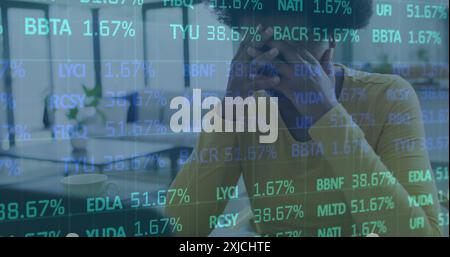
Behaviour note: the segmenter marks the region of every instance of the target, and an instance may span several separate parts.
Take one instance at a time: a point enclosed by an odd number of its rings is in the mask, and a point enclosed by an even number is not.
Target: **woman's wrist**
[[[297,112],[306,117],[310,117],[312,120],[313,124],[317,122],[318,121],[330,111],[338,105],[338,102],[336,101],[331,100],[325,97],[325,99],[319,104],[311,104],[307,105],[299,103],[300,102],[295,99],[295,94],[292,92],[285,92],[284,95],[292,102],[295,107],[297,111]]]
[[[308,116],[312,117],[313,124],[314,124],[338,105],[338,103],[333,101],[334,102],[326,100],[323,104],[317,105],[317,108],[310,108],[312,109]]]

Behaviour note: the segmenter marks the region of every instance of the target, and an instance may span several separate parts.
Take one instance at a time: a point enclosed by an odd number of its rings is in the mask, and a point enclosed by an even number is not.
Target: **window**
[[[365,29],[359,32],[361,40],[360,42],[353,44],[353,55],[354,63],[358,64],[364,64],[370,71],[384,73],[400,75],[405,79],[418,91],[420,103],[425,120],[429,119],[430,113],[436,113],[442,110],[447,110],[447,120],[448,118],[448,100],[429,100],[420,96],[422,90],[442,92],[448,89],[448,33],[443,33],[443,31],[448,31],[448,20],[444,19],[424,19],[416,20],[408,18],[399,18],[395,16],[380,16],[374,15],[369,26]],[[427,146],[431,163],[448,162],[448,152],[433,147],[433,142],[440,140],[448,142],[448,136],[449,126],[448,122],[433,122],[427,121],[424,125],[427,138]],[[417,31],[441,31],[442,38],[442,42],[438,44],[432,41],[426,44],[411,44],[411,32],[414,37],[413,42],[417,40]],[[389,30],[398,31],[401,36],[401,43],[397,39],[396,43],[373,43],[374,30],[379,32],[383,30]],[[392,4],[394,9],[400,10],[405,8],[405,2],[400,1]],[[389,36],[385,36],[384,41],[393,41]],[[443,2],[435,1],[429,1],[435,4],[439,3],[444,4]]]
[[[25,26],[25,17],[31,17],[37,19],[46,17],[47,13],[45,8],[21,8],[13,6],[7,9],[8,33],[5,38],[9,41],[9,49],[7,49],[9,58],[8,63],[10,67],[8,76],[10,76],[11,80],[5,80],[6,87],[10,87],[12,92],[12,97],[14,100],[15,106],[13,115],[14,119],[9,121],[7,126],[14,128],[16,141],[26,137],[28,133],[32,133],[43,128],[44,107],[45,105],[43,100],[46,93],[52,90],[50,58],[50,50],[49,37],[45,36],[30,35],[26,35],[23,30]]]
[[[233,43],[229,40],[217,41],[208,41],[205,35],[207,35],[207,27],[214,28],[216,32],[218,27],[225,28],[225,25],[219,23],[211,11],[206,5],[201,4],[196,6],[193,10],[189,9],[188,14],[189,20],[189,24],[199,24],[201,27],[201,35],[200,40],[191,40],[189,43],[189,65],[191,66],[190,73],[191,87],[217,91],[225,91],[228,78],[228,66],[233,57]],[[226,30],[229,34],[229,29],[227,26]]]
[[[162,88],[169,91],[181,91],[186,87],[192,87],[218,91],[225,91],[228,77],[227,71],[229,63],[233,56],[233,43],[230,41],[208,41],[204,35],[206,34],[206,26],[223,26],[216,19],[208,8],[204,5],[200,4],[196,5],[194,9],[186,8],[185,9],[173,7],[174,8],[165,7],[161,4],[154,3],[144,5],[144,23],[145,21],[144,41],[146,42],[144,46],[145,58],[152,63],[156,71],[155,76],[146,78],[146,85],[155,88]],[[180,38],[180,34],[178,34],[178,38],[174,40],[173,31],[170,24],[175,24],[183,26],[190,26],[201,25],[202,35],[199,39],[190,40],[188,36],[184,39]],[[195,69],[208,70],[215,70],[214,74],[210,76],[204,74],[197,74]],[[186,69],[188,64],[189,69]]]
[[[179,91],[184,89],[185,85],[185,80],[183,72],[184,62],[185,64],[184,56],[183,39],[174,40],[170,29],[170,24],[183,24],[182,8],[157,8],[146,10],[144,20],[146,22],[144,34],[145,40],[145,59],[151,63],[155,71],[154,76],[147,76],[147,86],[154,88],[170,91]]]
[[[1,13],[2,8],[0,8],[0,55],[3,60],[3,52],[4,48],[3,41],[3,34],[4,32],[2,20],[2,11]]]
[[[442,39],[442,44],[428,44],[424,45],[418,44],[409,44],[411,30],[414,33],[421,30],[431,30],[444,31],[448,23],[448,20],[426,19],[421,19],[419,23],[413,19],[384,16],[381,17],[374,14],[368,27],[359,32],[361,41],[357,43],[353,44],[353,57],[355,62],[367,62],[376,65],[382,62],[394,62],[398,63],[413,62],[422,62],[419,52],[423,50],[427,51],[429,59],[435,62],[448,62],[448,54],[442,54],[443,52],[447,53],[447,42],[445,38]],[[389,30],[397,30],[401,31],[402,37],[402,43],[373,43],[373,29],[378,31],[382,29]],[[406,6],[404,1],[393,3],[394,9],[401,10]],[[371,51],[366,51],[369,46]],[[440,1],[429,1],[437,3]],[[414,38],[418,37],[415,33]]]
[[[4,29],[2,19],[2,8],[0,8],[0,65],[0,126],[7,125],[7,118],[9,106],[8,101],[8,94],[5,87],[5,74],[7,66],[7,62],[4,59]],[[0,145],[3,146],[3,143],[8,141],[8,133],[4,129],[0,129]]]
[[[53,64],[53,77],[54,85],[53,94],[57,97],[66,94],[82,94],[82,84],[92,88],[95,83],[94,56],[93,51],[93,42],[92,37],[84,36],[85,29],[84,24],[85,21],[92,21],[92,12],[90,9],[82,8],[53,5],[50,9],[50,17],[55,18],[62,18],[69,17],[74,24],[71,28],[72,32],[72,36],[52,36],[51,40]],[[66,121],[66,114],[67,110],[61,109],[56,111],[55,116],[55,123],[63,125]],[[72,69],[69,67],[83,67],[83,72],[67,72]]]
[[[99,22],[105,24],[110,24],[112,29],[119,25],[120,28],[115,35],[106,36],[100,37],[101,62],[102,86],[104,96],[117,95],[123,92],[135,91],[144,88],[144,76],[148,68],[143,59],[143,34],[138,32],[142,31],[142,19],[138,8],[106,8],[99,11]]]

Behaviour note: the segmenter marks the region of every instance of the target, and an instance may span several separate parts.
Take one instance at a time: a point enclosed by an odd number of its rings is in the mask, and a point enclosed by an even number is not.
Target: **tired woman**
[[[264,10],[226,9],[216,8],[215,12],[221,22],[232,27],[256,27],[262,40],[244,39],[233,60],[226,93],[228,97],[266,96],[277,97],[279,108],[278,137],[275,143],[263,144],[259,142],[259,132],[227,133],[202,133],[194,151],[213,148],[217,150],[217,158],[211,162],[188,160],[172,184],[171,188],[185,188],[191,197],[190,203],[167,205],[167,215],[180,217],[183,228],[179,236],[207,236],[215,228],[238,226],[239,213],[224,213],[227,203],[236,199],[244,189],[236,186],[241,175],[249,197],[252,216],[251,222],[255,231],[264,236],[364,236],[372,232],[384,236],[441,236],[438,219],[439,206],[434,178],[431,172],[418,98],[410,84],[398,76],[367,73],[353,70],[333,62],[334,51],[345,29],[361,29],[369,23],[372,12],[372,0],[349,0],[352,12],[327,14],[314,12],[313,1],[304,1],[303,11],[279,10],[278,1],[262,1]],[[407,122],[396,123],[389,119],[390,114],[407,115]],[[318,38],[318,30],[328,30],[328,38]],[[411,180],[411,172],[422,173],[421,180]],[[221,110],[217,115],[223,118]]]

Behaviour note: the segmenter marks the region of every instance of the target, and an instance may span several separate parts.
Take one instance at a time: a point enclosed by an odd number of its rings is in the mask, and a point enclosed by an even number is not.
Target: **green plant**
[[[419,48],[421,49],[417,50],[417,56],[419,60],[420,61],[426,63],[428,63],[430,59],[429,56],[429,52],[424,48]]]
[[[388,54],[387,53],[383,53],[378,56],[379,62],[373,69],[374,72],[378,73],[387,74],[391,74],[393,71],[393,67]]]
[[[100,101],[102,96],[101,95],[101,86],[97,84],[94,88],[89,88],[83,84],[82,88],[86,98],[84,105],[84,108],[94,108],[96,113],[97,114],[101,117],[103,122],[106,122],[106,117],[105,115],[99,108]],[[80,119],[79,115],[80,111],[78,107],[74,107],[74,108],[69,109],[66,115],[67,118],[72,121],[76,121],[78,126],[81,126],[87,122],[87,118],[82,118]]]

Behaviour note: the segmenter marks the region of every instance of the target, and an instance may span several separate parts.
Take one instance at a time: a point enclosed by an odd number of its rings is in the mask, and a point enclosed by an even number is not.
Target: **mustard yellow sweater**
[[[222,213],[228,201],[240,201],[233,196],[244,188],[235,188],[238,180],[242,174],[249,197],[253,214],[252,222],[256,231],[263,236],[364,236],[370,233],[376,233],[382,236],[441,236],[438,220],[439,206],[436,189],[425,145],[425,138],[419,102],[413,88],[398,76],[365,73],[343,67],[345,75],[343,88],[339,100],[340,104],[326,114],[308,130],[312,140],[307,142],[298,142],[293,138],[279,115],[279,136],[277,142],[269,145],[259,144],[259,135],[255,133],[202,133],[193,154],[186,162],[171,186],[172,189],[184,188],[190,197],[190,202],[176,200],[166,206],[167,215],[179,217],[183,227],[180,236],[206,236],[216,227],[236,226],[231,218],[239,214]]]

